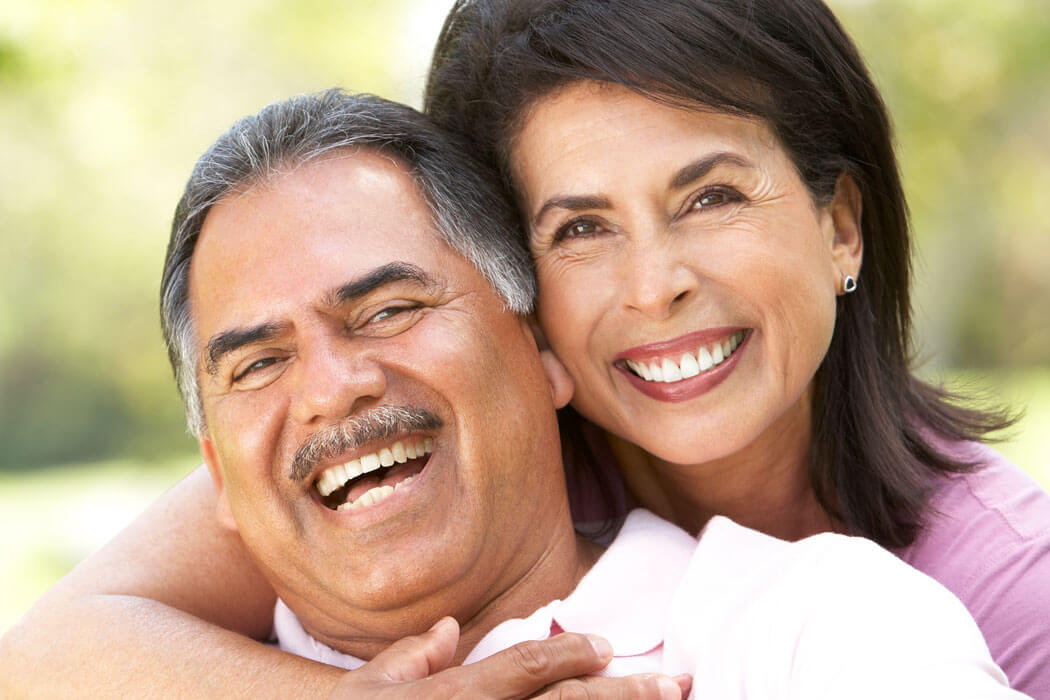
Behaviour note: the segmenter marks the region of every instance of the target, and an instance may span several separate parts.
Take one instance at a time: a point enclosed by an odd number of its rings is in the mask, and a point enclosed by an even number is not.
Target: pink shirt
[[[713,518],[698,540],[646,511],[633,510],[611,546],[565,600],[555,600],[527,617],[499,623],[469,654],[465,663],[477,661],[521,641],[547,638],[553,629],[601,634],[612,643],[616,655],[605,673],[617,676],[640,672],[689,673],[695,678],[691,697],[727,700],[750,698],[806,698],[810,700],[1020,698],[991,659],[978,629],[959,601],[941,586],[867,540],[826,533],[791,544],[742,527],[724,518]],[[362,660],[332,650],[312,638],[280,601],[275,612],[275,631],[282,649],[344,668],[358,668]]]
[[[939,479],[926,526],[913,545],[896,553],[908,563],[939,581],[963,601],[983,633],[993,656],[1007,674],[1013,686],[1036,698],[1050,698],[1050,496],[1026,474],[993,450],[979,443],[966,443],[955,450],[954,456],[984,465],[972,474],[946,476]]]

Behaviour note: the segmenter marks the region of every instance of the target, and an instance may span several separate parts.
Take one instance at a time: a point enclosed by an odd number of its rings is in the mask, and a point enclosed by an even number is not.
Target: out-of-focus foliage
[[[0,467],[15,468],[123,454],[151,457],[196,449],[186,436],[157,321],[157,290],[171,214],[195,158],[234,120],[278,98],[337,85],[417,103],[429,52],[448,3],[386,0],[208,2],[204,0],[12,0],[0,4],[0,446]]]
[[[883,91],[897,128],[900,155],[919,249],[915,295],[920,335],[937,364],[958,367],[1009,367],[1050,364],[1050,3],[1039,0],[887,0],[862,2],[840,0],[831,4],[857,41]]]
[[[121,455],[156,458],[195,447],[183,432],[181,411],[166,363],[156,317],[156,292],[171,213],[194,159],[231,121],[277,98],[340,84],[417,104],[427,56],[449,0],[238,1],[170,0],[10,0],[0,4],[0,441],[0,468],[16,468]],[[925,348],[948,366],[1013,366],[1046,362],[1050,355],[1050,195],[1050,3],[1034,0],[837,0],[831,4],[856,36],[894,112],[921,253],[916,294]]]

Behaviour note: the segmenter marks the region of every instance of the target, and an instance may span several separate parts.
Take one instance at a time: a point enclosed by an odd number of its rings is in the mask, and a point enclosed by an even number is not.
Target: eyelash
[[[275,363],[279,361],[277,357],[267,357],[255,361],[242,371],[233,377],[233,382],[235,383],[240,381],[251,373],[264,369],[271,366]]]
[[[717,207],[742,200],[743,196],[736,190],[730,187],[722,186],[713,186],[702,191],[692,200],[689,206],[689,211],[695,211],[699,203],[699,209]],[[705,206],[701,204],[702,200],[713,195],[720,195],[724,197],[724,201],[717,204]]]
[[[406,304],[386,307],[369,317],[366,323],[381,323],[389,320],[403,313],[412,311],[421,307],[417,304]],[[279,362],[281,358],[275,357],[266,357],[253,362],[247,367],[233,377],[232,381],[236,384],[252,373],[263,370]],[[384,314],[390,314],[383,318],[378,318]]]
[[[383,322],[403,313],[418,309],[421,306],[417,304],[406,304],[387,307],[382,309],[368,319],[368,323],[379,322]],[[389,315],[383,318],[379,318],[381,315],[389,313]]]
[[[691,212],[699,210],[715,208],[745,199],[738,191],[733,188],[719,185],[707,188],[696,195],[689,204],[686,211]],[[557,229],[551,243],[558,243],[567,238],[586,238],[596,234],[580,234],[570,235],[569,233],[573,227],[584,225],[590,225],[598,229],[601,224],[589,217],[578,217],[570,220]],[[713,195],[720,195],[724,197],[724,201],[706,206],[701,204],[702,200]]]

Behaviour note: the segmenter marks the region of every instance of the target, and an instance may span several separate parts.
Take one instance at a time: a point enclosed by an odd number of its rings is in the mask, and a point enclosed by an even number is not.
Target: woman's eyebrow
[[[738,154],[730,152],[717,152],[698,159],[681,168],[673,176],[670,183],[671,189],[679,189],[688,185],[705,176],[716,167],[727,164],[754,170],[754,164]],[[606,197],[595,195],[556,195],[545,201],[533,218],[533,225],[538,224],[549,210],[555,208],[576,211],[591,209],[606,209],[611,205]]]
[[[577,211],[589,209],[604,209],[610,206],[608,198],[595,195],[556,195],[546,201],[533,218],[533,224],[538,223],[551,208],[558,208],[573,211]]]
[[[698,159],[678,170],[671,180],[670,185],[671,189],[680,189],[702,178],[715,168],[721,165],[729,164],[748,169],[752,169],[756,166],[746,159],[735,153],[729,152],[717,152]]]

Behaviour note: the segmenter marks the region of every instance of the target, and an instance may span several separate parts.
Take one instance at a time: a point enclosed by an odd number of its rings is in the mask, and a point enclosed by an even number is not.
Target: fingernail
[[[682,690],[677,682],[667,677],[662,677],[658,679],[658,684],[661,700],[680,700],[682,697]]]
[[[683,698],[688,696],[692,683],[692,676],[685,674],[673,676],[671,680],[677,684],[681,691],[681,695]]]
[[[613,650],[610,643],[605,639],[601,637],[593,635],[587,635],[587,637],[595,651],[601,659],[611,659],[613,655]]]

